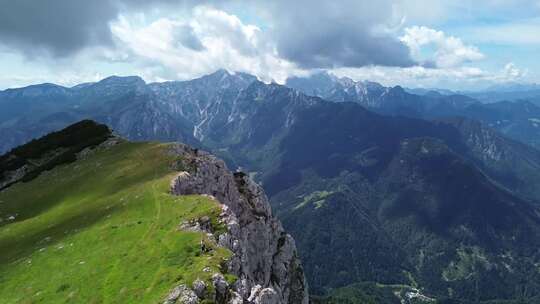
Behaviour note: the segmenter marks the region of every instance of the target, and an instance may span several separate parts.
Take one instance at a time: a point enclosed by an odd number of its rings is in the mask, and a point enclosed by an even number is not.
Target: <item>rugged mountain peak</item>
[[[347,77],[342,77],[340,78],[333,75],[332,76],[333,81],[342,86],[346,88],[348,87],[352,87],[356,85],[361,85],[364,83],[360,82],[356,82],[352,79]]]
[[[135,93],[142,93],[146,91],[147,86],[145,81],[141,78],[137,76],[128,76],[124,77],[118,76],[110,76],[98,82],[86,85],[73,91],[75,96],[78,101],[93,101],[97,103],[102,102],[111,98],[117,98],[121,96],[124,96]]]
[[[389,90],[389,94],[397,95],[398,96],[407,94],[403,87],[399,86],[394,86]]]
[[[220,69],[212,73],[201,77],[200,80],[203,81],[218,83],[224,81],[228,79],[233,75],[226,70],[224,69]]]
[[[301,91],[306,94],[320,97],[334,101],[355,101],[360,100],[368,102],[376,96],[380,94],[387,89],[379,83],[367,81],[354,81],[353,79],[346,77],[338,77],[325,71],[324,71],[308,76],[310,77],[294,77],[287,79],[286,85],[290,87]]]
[[[339,79],[325,71],[317,72],[306,77],[291,77],[286,80],[286,85],[289,87],[294,88],[303,92],[309,95],[317,96],[321,97],[336,87],[339,83],[338,84]]]
[[[207,77],[224,77],[232,75],[231,74],[228,70],[221,68],[212,73],[207,75]]]
[[[384,86],[379,83],[370,81],[363,81],[365,82],[361,82],[368,88],[374,90],[382,90],[387,89]]]
[[[144,85],[145,81],[141,78],[138,76],[110,76],[96,83],[98,85],[131,85],[135,84],[140,85]]]
[[[400,92],[395,88],[388,88],[376,82],[364,81],[355,81],[349,78],[345,77],[340,78],[330,74],[317,74],[310,77],[300,78],[291,78],[287,80],[287,86],[294,88],[308,95],[317,96],[330,101],[339,102],[355,102],[369,108],[380,109],[386,104],[392,105],[393,101],[386,100],[399,95],[401,100],[406,93]]]
[[[220,69],[215,72],[211,74],[207,75],[193,81],[204,83],[213,86],[218,89],[237,88],[244,88],[257,79],[255,76],[246,73],[238,72],[230,72],[224,69]]]
[[[270,205],[262,189],[244,174],[239,172],[233,174],[227,168],[224,162],[209,154],[181,144],[171,146],[171,154],[182,159],[182,167],[193,169],[181,172],[176,176],[171,185],[171,192],[176,195],[197,194],[210,195],[223,205],[222,221],[227,225],[227,233],[221,234],[217,241],[219,245],[227,248],[233,252],[233,256],[227,263],[227,270],[239,278],[232,286],[222,286],[220,303],[247,303],[274,304],[282,303],[308,304],[307,288],[293,238],[285,232],[278,220],[272,216]]]
[[[313,73],[308,76],[304,77],[298,77],[296,76],[290,77],[285,81],[295,83],[301,82],[316,81],[320,83],[331,83],[335,82],[338,78],[332,74],[331,74],[326,71],[319,71],[314,73]]]
[[[247,89],[246,87],[245,93],[249,95],[266,94],[264,95],[271,94],[272,94],[276,92],[289,92],[293,90],[283,85],[280,85],[276,83],[265,84],[264,82],[258,81],[253,81]]]

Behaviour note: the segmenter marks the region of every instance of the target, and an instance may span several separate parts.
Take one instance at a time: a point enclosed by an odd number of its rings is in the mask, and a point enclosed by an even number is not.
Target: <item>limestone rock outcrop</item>
[[[308,295],[306,282],[293,238],[285,232],[280,222],[272,216],[270,205],[261,187],[240,172],[233,173],[228,170],[224,162],[209,154],[182,144],[176,144],[170,147],[170,153],[180,160],[177,169],[181,170],[171,182],[171,193],[175,195],[199,194],[213,196],[222,206],[221,222],[227,227],[227,232],[218,236],[217,244],[227,248],[233,253],[227,264],[227,272],[237,276],[238,280],[230,287],[220,274],[215,274],[213,279],[217,303],[290,304],[308,304]],[[204,224],[198,223],[185,229],[200,229],[204,232]]]

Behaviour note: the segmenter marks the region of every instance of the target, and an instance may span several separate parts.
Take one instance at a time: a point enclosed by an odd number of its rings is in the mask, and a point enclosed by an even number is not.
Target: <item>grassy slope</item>
[[[29,183],[19,183],[0,193],[0,292],[3,303],[156,303],[164,297],[170,289],[181,282],[190,283],[198,277],[208,281],[230,253],[220,248],[204,255],[199,248],[203,234],[177,231],[178,224],[185,219],[208,215],[215,220],[220,208],[209,199],[199,196],[173,197],[166,192],[173,173],[169,168],[171,157],[165,154],[166,145],[145,143],[124,143],[96,153],[83,160],[48,171]],[[208,266],[212,268],[209,273],[201,270]],[[14,222],[7,219],[12,215],[16,215]]]

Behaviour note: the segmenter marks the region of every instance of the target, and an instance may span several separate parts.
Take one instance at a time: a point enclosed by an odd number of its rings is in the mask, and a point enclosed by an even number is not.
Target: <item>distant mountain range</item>
[[[110,77],[96,83],[89,83],[69,88],[49,84],[37,85],[19,89],[10,89],[0,92],[0,105],[4,110],[0,115],[0,134],[9,140],[0,143],[0,151],[5,151],[24,142],[82,119],[92,119],[110,125],[116,132],[133,140],[143,140],[150,139],[166,141],[180,141],[190,144],[199,145],[199,139],[206,137],[205,124],[218,116],[211,111],[221,111],[216,105],[223,99],[225,107],[243,89],[256,79],[253,75],[239,74],[233,76],[222,70],[211,75],[187,82],[171,82],[147,84],[139,77]]]
[[[502,91],[493,92],[460,94],[445,90],[431,90],[427,91],[406,89],[398,86],[392,88],[384,87],[379,84],[370,82],[356,82],[347,78],[339,78],[324,72],[303,78],[290,78],[285,85],[299,90],[309,95],[319,96],[324,99],[337,102],[348,101],[358,103],[370,110],[387,115],[395,115],[426,119],[438,119],[444,117],[464,117],[477,120],[511,138],[536,147],[540,148],[540,106],[536,102],[539,98],[530,101],[513,98],[504,99]],[[522,91],[523,94],[533,94],[533,91]]]
[[[119,134],[134,140],[182,141],[210,150],[225,159],[232,167],[241,167],[262,183],[278,216],[296,240],[312,292],[321,296],[351,289],[361,298],[380,288],[381,296],[400,294],[403,301],[411,293],[423,299],[437,298],[441,303],[497,303],[487,301],[504,300],[508,303],[538,303],[540,299],[540,209],[540,152],[534,148],[540,138],[535,131],[540,124],[540,110],[530,102],[507,102],[484,104],[468,96],[433,93],[421,95],[411,94],[401,87],[387,88],[375,83],[354,81],[325,74],[289,79],[286,86],[262,83],[251,75],[221,71],[190,81],[147,84],[137,77],[112,77],[96,83],[67,88],[47,84],[0,92],[0,106],[9,110],[0,116],[0,135],[10,140],[1,144],[4,151],[49,130],[83,118],[91,118],[109,125]]]
[[[535,89],[520,91],[491,91],[475,92],[467,93],[467,95],[485,103],[497,102],[502,101],[522,101],[524,100],[532,102],[536,105],[540,105],[540,89],[537,88]]]
[[[108,124],[121,134],[133,140],[155,139],[164,140],[178,140],[196,145],[205,137],[209,123],[231,110],[236,97],[254,81],[257,77],[241,73],[230,74],[223,69],[213,74],[195,80],[147,84],[139,77],[110,77],[96,83],[87,83],[68,88],[52,84],[35,85],[23,88],[0,91],[0,105],[3,110],[0,114],[0,135],[6,139],[0,145],[0,152],[4,152],[31,139],[79,120],[89,118]],[[437,119],[443,117],[457,116],[475,119],[497,130],[508,137],[536,147],[540,147],[540,107],[532,101],[519,100],[484,103],[471,97],[443,90],[420,92],[399,87],[389,88],[373,82],[356,82],[347,78],[338,78],[325,72],[303,78],[290,78],[285,85],[309,95],[337,102],[349,101],[358,103],[371,110],[386,115],[398,115],[426,119]],[[153,132],[159,126],[161,132]]]
[[[510,82],[508,83],[504,83],[493,85],[481,90],[463,91],[458,90],[456,91],[446,89],[432,88],[428,89],[422,88],[405,88],[410,93],[420,95],[424,95],[435,92],[445,95],[465,95],[476,98],[481,101],[488,103],[500,101],[513,101],[521,99],[527,99],[527,97],[536,97],[537,100],[540,95],[540,84],[533,84]]]

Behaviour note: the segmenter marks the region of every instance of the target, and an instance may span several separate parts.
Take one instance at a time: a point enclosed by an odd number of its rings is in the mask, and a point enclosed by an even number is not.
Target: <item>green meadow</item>
[[[17,303],[159,303],[172,288],[182,283],[190,284],[197,278],[208,281],[213,273],[219,271],[231,253],[221,247],[206,253],[201,251],[200,241],[206,236],[200,233],[179,231],[178,226],[183,221],[207,215],[216,223],[220,209],[214,201],[201,196],[171,196],[168,192],[169,183],[174,173],[169,166],[173,160],[166,152],[167,145],[154,143],[123,143],[111,148],[101,148],[84,159],[46,171],[30,182],[16,184],[0,193],[0,294],[2,304]]]

